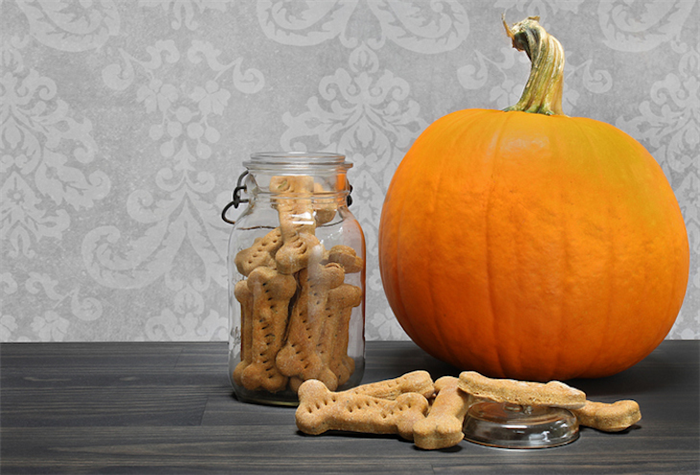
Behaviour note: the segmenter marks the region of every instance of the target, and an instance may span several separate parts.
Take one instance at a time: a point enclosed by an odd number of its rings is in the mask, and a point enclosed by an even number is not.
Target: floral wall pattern
[[[656,157],[674,189],[686,221],[691,247],[691,274],[685,303],[669,338],[700,339],[700,2],[693,0],[307,0],[0,0],[0,200],[0,341],[189,340],[225,340],[227,332],[226,247],[230,228],[219,218],[249,153],[266,150],[324,150],[344,153],[355,164],[349,175],[354,187],[352,208],[365,230],[368,248],[367,339],[405,339],[383,295],[376,249],[379,216],[386,189],[400,160],[421,131],[438,117],[461,108],[503,108],[517,101],[530,69],[526,55],[513,50],[500,22],[503,11],[510,23],[536,14],[567,50],[564,112],[610,122],[635,137]]]

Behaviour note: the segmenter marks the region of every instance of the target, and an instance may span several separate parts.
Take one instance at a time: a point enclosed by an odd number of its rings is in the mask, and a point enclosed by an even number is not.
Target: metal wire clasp
[[[245,178],[249,173],[248,169],[238,177],[237,184],[233,192],[232,201],[227,204],[223,209],[221,215],[222,220],[230,224],[235,225],[235,221],[229,220],[226,216],[226,214],[231,207],[237,208],[242,203],[248,203],[250,200],[241,198],[241,192],[247,192],[247,188],[243,183]],[[348,184],[348,194],[346,200],[348,206],[350,206],[353,202],[351,194],[353,189],[352,185]]]
[[[246,203],[250,200],[241,198],[241,192],[247,192],[247,187],[243,183],[245,177],[249,174],[249,170],[245,170],[239,177],[237,181],[237,185],[233,192],[232,201],[227,204],[223,209],[221,215],[222,220],[230,224],[235,225],[235,221],[229,220],[226,216],[227,211],[232,207],[237,208],[242,203]]]

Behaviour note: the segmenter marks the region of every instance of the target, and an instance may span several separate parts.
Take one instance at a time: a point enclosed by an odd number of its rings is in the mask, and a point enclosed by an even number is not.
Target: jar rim
[[[352,165],[345,162],[345,155],[331,152],[321,152],[313,151],[309,152],[297,151],[271,151],[267,152],[255,152],[250,155],[250,160],[242,163],[247,168],[270,165],[312,166],[346,166],[351,167]]]

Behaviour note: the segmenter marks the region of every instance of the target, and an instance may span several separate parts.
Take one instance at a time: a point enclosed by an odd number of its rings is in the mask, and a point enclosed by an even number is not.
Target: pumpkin
[[[519,103],[505,110],[466,109],[448,114],[431,124],[415,141],[396,170],[385,197],[379,228],[379,262],[384,291],[397,320],[411,339],[426,352],[462,370],[474,370],[490,376],[541,381],[610,376],[632,366],[650,354],[667,335],[681,309],[689,273],[689,245],[683,217],[671,187],[656,161],[636,140],[611,125],[591,119],[565,116],[561,110],[564,56],[560,43],[540,26],[535,16],[509,27],[503,20],[514,47],[525,51],[533,62],[530,76]]]

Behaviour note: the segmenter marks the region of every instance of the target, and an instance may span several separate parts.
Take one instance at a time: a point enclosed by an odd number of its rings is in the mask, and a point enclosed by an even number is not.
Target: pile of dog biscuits
[[[270,182],[271,200],[279,215],[279,225],[262,238],[257,238],[251,247],[238,252],[233,262],[244,279],[236,283],[233,294],[241,306],[241,360],[232,373],[234,382],[250,391],[262,390],[274,393],[288,388],[296,392],[303,381],[315,378],[333,390],[346,383],[354,371],[354,360],[347,354],[351,312],[362,303],[363,289],[345,282],[345,275],[363,271],[364,262],[350,246],[338,245],[327,250],[315,235],[316,227],[331,221],[337,212],[336,200],[315,200],[312,195],[320,191],[312,176],[273,176]]]
[[[569,409],[577,418],[579,424],[612,433],[626,429],[641,419],[639,405],[630,399],[610,404],[588,401],[584,392],[557,381],[546,383],[526,382],[507,379],[491,379],[473,371],[463,372],[458,377],[444,376],[433,382],[427,371],[414,371],[398,378],[360,386],[346,391],[334,392],[317,380],[306,381],[298,389],[300,403],[295,414],[297,427],[304,433],[316,435],[331,430],[384,434],[396,434],[423,449],[438,449],[451,447],[460,443],[464,436],[462,430],[465,417],[470,406],[476,402],[486,400],[524,405],[536,405]]]

